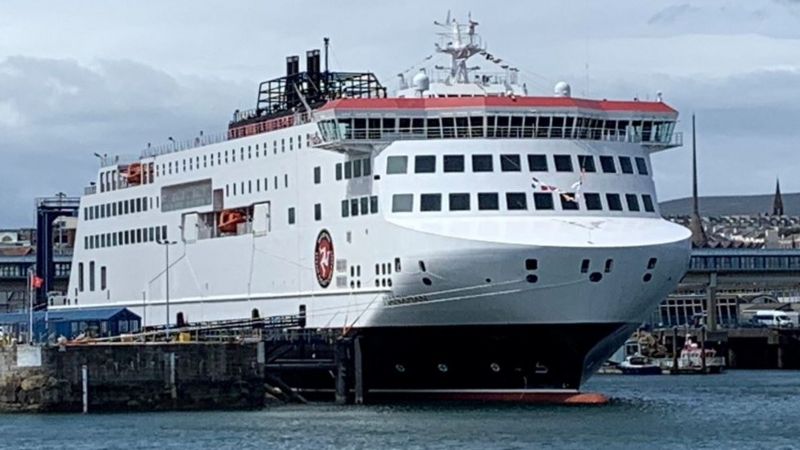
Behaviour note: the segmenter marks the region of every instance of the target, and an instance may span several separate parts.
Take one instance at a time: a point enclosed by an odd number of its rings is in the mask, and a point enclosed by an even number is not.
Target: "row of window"
[[[3,264],[0,264],[0,278],[14,278],[19,279],[28,277],[28,271],[36,265],[32,263],[7,263]],[[55,274],[56,278],[63,278],[69,276],[71,264],[72,263],[67,262],[63,263],[55,263]]]
[[[463,138],[536,138],[606,140],[613,141],[667,143],[671,140],[675,122],[670,120],[603,119],[592,117],[565,115],[526,115],[522,113],[514,115],[477,115],[457,117],[400,118],[392,117],[376,118],[352,118],[342,117],[335,120],[320,120],[320,129],[325,140],[344,139],[389,139],[411,135],[426,139]]]
[[[600,169],[604,173],[615,173],[634,174],[634,161],[636,170],[639,175],[649,175],[646,160],[642,157],[636,157],[620,156],[616,158],[612,156],[603,155],[598,157]],[[573,172],[577,169],[582,172],[593,173],[598,171],[594,155],[577,155],[577,160],[573,162],[573,156],[568,154],[554,154],[552,161],[556,172]],[[441,166],[438,171],[445,173],[462,173],[466,171],[466,160],[465,155],[443,155],[441,159]],[[476,154],[469,157],[472,173],[492,172],[495,170],[495,159],[493,154]],[[437,172],[437,155],[416,155],[414,159],[414,173],[420,174]],[[500,154],[499,159],[499,167],[501,172],[520,172],[524,170],[520,154]],[[386,174],[404,174],[408,172],[409,157],[404,155],[387,157]],[[547,155],[543,154],[527,154],[527,170],[531,172],[548,172],[550,168]]]
[[[365,196],[358,198],[346,199],[341,201],[341,215],[344,219],[351,216],[354,217],[361,215],[376,214],[378,213],[378,196]]]
[[[270,182],[269,177],[263,177],[263,184],[261,179],[242,181],[237,183],[225,184],[225,196],[227,197],[241,195],[252,194],[254,191],[258,193],[262,191],[262,185],[264,192],[269,191]],[[274,176],[272,181],[273,189],[277,190],[279,187],[279,176]],[[283,184],[285,188],[289,188],[289,178],[288,174],[284,174],[283,179]]]
[[[114,232],[97,234],[84,237],[84,247],[87,249],[95,249],[160,241],[167,239],[167,225],[163,226],[140,228]]]
[[[639,212],[643,209],[647,212],[655,212],[654,205],[651,195],[647,194],[641,195],[641,204],[637,194],[626,194],[608,193],[603,196],[598,193],[583,193],[578,196],[574,194],[555,194],[547,193],[533,193],[533,206],[535,210],[556,210],[556,199],[560,199],[560,210],[580,210],[583,202],[583,209],[590,211],[623,211],[623,197],[625,206],[629,212]],[[419,195],[419,212],[434,212],[443,210],[442,193],[424,193]],[[471,193],[451,193],[444,196],[448,199],[448,211],[468,211],[472,209],[471,201],[473,197]],[[505,209],[509,211],[517,211],[528,210],[528,195],[521,192],[510,192],[505,194]],[[495,211],[500,209],[500,195],[496,193],[477,193],[477,210]],[[395,194],[392,198],[392,212],[414,212],[414,194]],[[602,199],[605,198],[605,206]]]
[[[153,198],[143,197],[138,197],[132,199],[122,200],[114,202],[96,205],[88,206],[84,208],[84,220],[92,220],[138,213],[147,211],[153,207]],[[159,198],[155,197],[156,208],[158,208]]]
[[[269,148],[266,141],[262,144],[249,145],[246,147],[242,146],[237,153],[236,149],[214,152],[200,156],[191,157],[173,161],[166,162],[156,166],[156,176],[189,172],[203,168],[214,167],[216,161],[217,166],[225,164],[233,163],[237,162],[237,155],[240,162],[254,158],[265,157],[269,154]],[[296,139],[292,137],[272,141],[272,153],[277,154],[279,150],[278,148],[280,142],[280,152],[284,154],[287,150],[287,142],[289,151],[293,151],[296,143],[297,150],[302,148],[302,137],[298,135]]]
[[[341,163],[337,163],[335,167],[335,177],[337,181],[344,179],[358,178],[359,177],[372,175],[371,165],[371,161],[368,157],[363,159],[358,159]],[[315,183],[318,183],[317,179],[315,174]]]

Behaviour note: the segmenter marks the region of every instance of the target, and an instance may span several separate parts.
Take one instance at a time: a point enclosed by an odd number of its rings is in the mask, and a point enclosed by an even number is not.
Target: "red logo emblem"
[[[319,234],[316,241],[315,252],[315,268],[317,280],[321,287],[325,288],[328,287],[333,277],[334,265],[334,249],[331,236],[328,231],[323,229]]]

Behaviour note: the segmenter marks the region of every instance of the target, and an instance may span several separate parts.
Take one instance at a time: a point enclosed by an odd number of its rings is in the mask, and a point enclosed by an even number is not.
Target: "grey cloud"
[[[699,7],[694,7],[687,3],[677,5],[673,5],[663,9],[652,16],[647,22],[649,24],[671,24],[682,17],[684,17],[693,13],[701,11]]]

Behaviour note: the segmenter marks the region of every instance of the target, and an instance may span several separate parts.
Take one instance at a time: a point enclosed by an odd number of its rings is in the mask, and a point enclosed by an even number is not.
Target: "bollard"
[[[355,404],[364,404],[364,395],[363,366],[362,361],[361,338],[362,337],[358,336],[354,339],[354,364]]]
[[[83,405],[82,411],[84,414],[88,413],[88,369],[87,365],[82,365],[81,369],[82,377],[82,407]]]

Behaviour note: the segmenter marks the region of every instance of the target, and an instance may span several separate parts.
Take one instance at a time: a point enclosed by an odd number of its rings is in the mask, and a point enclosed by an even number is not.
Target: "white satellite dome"
[[[554,95],[557,97],[571,97],[571,87],[567,82],[563,81],[559,81],[554,88]]]
[[[430,80],[424,68],[423,68],[413,77],[412,82],[415,90],[420,93],[427,91],[430,87]]]

